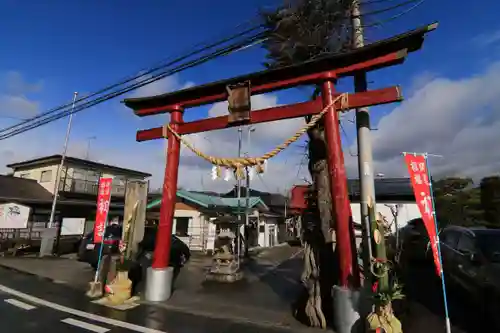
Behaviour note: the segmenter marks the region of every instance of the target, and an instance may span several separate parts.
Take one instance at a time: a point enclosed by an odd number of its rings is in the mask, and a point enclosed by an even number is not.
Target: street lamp
[[[96,140],[98,138],[95,136],[91,136],[87,138],[87,148],[85,156],[86,161],[87,160],[89,160],[90,156],[90,152],[91,142],[92,140]]]

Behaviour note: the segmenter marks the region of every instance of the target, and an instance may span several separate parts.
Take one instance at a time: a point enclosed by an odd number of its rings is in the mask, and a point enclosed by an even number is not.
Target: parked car
[[[421,262],[428,261],[431,257],[429,249],[429,237],[422,219],[419,217],[408,222],[407,225],[400,229],[399,236],[404,258],[407,262]]]
[[[441,251],[442,255],[444,273],[449,282],[457,286],[467,293],[470,298],[484,306],[485,311],[491,311],[492,316],[497,316],[500,309],[500,230],[483,228],[468,228],[453,226],[444,229],[440,236]]]
[[[146,227],[143,239],[139,244],[139,247],[136,259],[142,268],[146,268],[151,265],[152,257],[156,243],[157,227]],[[181,240],[176,236],[172,235],[170,256],[169,265],[175,268],[179,268],[185,265],[189,260],[191,255],[189,247]]]
[[[146,227],[143,239],[140,243],[137,255],[135,261],[144,269],[150,266],[155,245],[157,228],[155,227]],[[85,236],[80,246],[78,253],[78,261],[87,262],[95,269],[97,268],[100,244],[94,244],[93,235],[93,231]],[[170,258],[170,266],[175,267],[181,267],[190,259],[190,251],[188,246],[173,234],[172,238]],[[118,225],[111,225],[106,228],[103,243],[103,254],[118,253],[118,247],[122,234],[122,227]]]
[[[88,263],[95,269],[97,268],[100,246],[101,248],[101,244],[94,244],[94,232],[92,231],[83,237],[78,252],[78,260],[84,262]],[[118,247],[122,234],[122,226],[113,224],[108,226],[105,230],[103,242],[103,254],[118,253]]]

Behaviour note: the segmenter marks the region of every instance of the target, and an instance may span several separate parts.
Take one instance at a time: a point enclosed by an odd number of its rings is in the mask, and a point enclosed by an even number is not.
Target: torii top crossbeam
[[[252,94],[259,94],[301,85],[318,83],[325,79],[320,74],[334,71],[337,77],[350,76],[357,71],[369,71],[403,62],[408,53],[421,49],[426,34],[437,28],[437,22],[378,42],[373,43],[346,53],[340,53],[321,58],[296,65],[258,72],[164,94],[148,97],[124,99],[125,105],[134,110],[135,114],[141,117],[168,112],[179,107],[186,108],[208,104],[226,100],[226,86],[245,81],[252,81]],[[380,60],[385,56],[384,62]]]

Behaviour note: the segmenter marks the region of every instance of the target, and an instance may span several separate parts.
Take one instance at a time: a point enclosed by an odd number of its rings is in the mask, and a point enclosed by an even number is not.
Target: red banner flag
[[[430,244],[438,277],[441,275],[441,267],[438,249],[438,241],[436,233],[436,224],[433,205],[430,180],[428,176],[429,174],[427,168],[426,157],[423,155],[405,154],[405,159],[410,175],[416,201],[422,216],[422,219],[429,236]]]
[[[107,178],[100,178],[99,183],[99,188],[97,200],[97,206],[95,222],[94,229],[94,243],[101,243],[103,239],[106,225],[106,222],[109,210],[109,205],[111,196],[111,192],[112,178],[111,177]]]

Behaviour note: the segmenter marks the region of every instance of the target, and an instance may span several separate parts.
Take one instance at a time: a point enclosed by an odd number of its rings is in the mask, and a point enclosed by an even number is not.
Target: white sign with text
[[[60,235],[62,236],[77,235],[83,235],[85,230],[85,225],[86,221],[85,218],[63,218]]]
[[[0,204],[0,228],[7,229],[23,229],[27,228],[31,209],[30,207],[22,205],[15,203]]]

